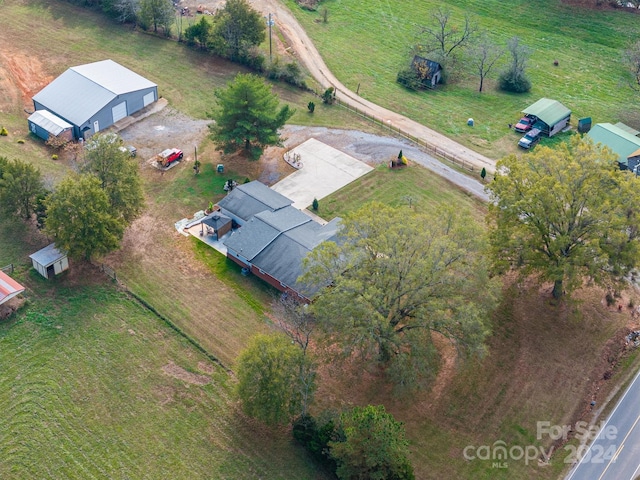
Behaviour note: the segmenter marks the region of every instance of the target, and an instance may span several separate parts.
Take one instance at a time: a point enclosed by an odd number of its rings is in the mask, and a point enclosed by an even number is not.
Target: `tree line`
[[[40,170],[28,162],[17,159],[11,160],[0,156],[0,207],[4,214],[29,220],[35,217],[37,225],[48,236],[54,239],[57,247],[72,257],[90,260],[94,257],[117,249],[128,225],[141,214],[144,204],[144,197],[137,164],[126,150],[121,149],[123,141],[115,134],[96,135],[86,142],[83,151],[77,160],[77,169],[52,188],[47,188]]]
[[[284,81],[298,87],[307,88],[302,70],[296,61],[282,61],[278,55],[270,56],[269,61],[258,47],[266,40],[266,20],[245,0],[229,0],[213,15],[202,15],[198,21],[183,29],[182,22],[183,16],[179,7],[174,6],[172,0],[66,0],[73,4],[99,9],[118,22],[134,24],[145,30],[151,30],[155,33],[161,33],[167,37],[171,37],[175,28],[178,41],[184,41],[190,46],[243,65],[272,79]]]

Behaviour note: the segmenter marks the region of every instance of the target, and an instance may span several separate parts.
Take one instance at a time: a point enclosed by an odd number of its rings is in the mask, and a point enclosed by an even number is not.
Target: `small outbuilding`
[[[60,138],[69,141],[74,141],[73,130],[73,126],[69,123],[46,110],[39,110],[36,111],[28,117],[28,121],[29,129],[32,133],[45,140],[49,140],[51,137]]]
[[[37,270],[44,278],[49,279],[61,273],[69,268],[67,254],[60,251],[55,247],[55,244],[51,244],[29,256],[31,257],[33,268]]]
[[[420,79],[422,84],[426,87],[431,88],[435,88],[437,84],[441,82],[442,78],[442,67],[438,62],[416,55],[415,55],[412,61],[411,66],[414,71]]]
[[[231,230],[233,222],[231,218],[219,212],[215,212],[203,218],[201,224],[202,226],[201,235],[204,235],[206,230],[206,234],[214,236],[216,240],[218,240]]]
[[[33,97],[34,109],[38,111],[45,110],[72,126],[74,139],[86,138],[108,127],[158,100],[157,85],[136,73],[110,59],[69,68]]]
[[[21,285],[10,277],[2,271],[0,271],[0,305],[8,301],[12,298],[16,296],[25,291],[25,287]]]
[[[540,123],[535,127],[540,129],[544,135],[550,137],[563,130],[569,124],[571,115],[571,110],[566,107],[558,101],[546,98],[542,98],[521,112],[526,115],[534,118],[534,123]]]

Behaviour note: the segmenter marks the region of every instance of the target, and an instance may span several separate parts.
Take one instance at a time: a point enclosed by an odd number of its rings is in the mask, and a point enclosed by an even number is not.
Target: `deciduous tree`
[[[483,92],[484,81],[488,76],[504,54],[504,49],[498,46],[489,39],[486,35],[482,35],[469,50],[468,61],[469,64],[479,78],[479,92]]]
[[[30,219],[35,210],[38,197],[44,192],[44,188],[40,170],[35,167],[30,163],[19,160],[14,160],[10,161],[4,158],[0,157],[0,207],[5,213],[21,217],[26,220]]]
[[[78,258],[83,257],[88,260],[96,255],[105,254],[118,248],[124,232],[125,224],[123,219],[117,214],[112,212],[107,194],[101,187],[100,181],[96,176],[87,174],[81,175],[75,174],[66,178],[59,183],[54,191],[45,201],[46,208],[45,232],[55,239],[57,247],[67,252],[69,256]]]
[[[524,275],[538,274],[542,280],[553,282],[553,296],[558,298],[582,285],[586,277],[606,286],[622,277],[638,264],[638,235],[640,224],[638,209],[640,202],[636,178],[628,172],[619,171],[614,155],[608,149],[597,146],[587,137],[574,136],[569,144],[563,143],[554,149],[539,145],[534,152],[522,158],[512,155],[498,161],[495,179],[488,187],[493,201],[490,205],[490,237],[494,264],[499,272],[512,268]]]
[[[455,62],[457,53],[465,48],[478,30],[476,25],[469,16],[465,16],[464,23],[461,27],[455,26],[451,20],[452,12],[449,10],[438,8],[432,15],[432,25],[420,26],[420,34],[424,39],[417,47],[418,52],[428,54],[430,59],[439,62],[443,67],[445,73],[455,66]]]
[[[235,61],[242,61],[247,59],[251,47],[260,45],[265,39],[266,26],[263,17],[245,0],[227,0],[225,6],[217,13],[211,38],[211,49],[217,54]]]
[[[508,68],[502,72],[499,78],[499,85],[502,90],[517,93],[523,93],[531,90],[531,83],[526,74],[526,64],[531,54],[531,49],[521,43],[519,37],[515,36],[507,42],[507,49],[511,55],[511,59]]]
[[[469,217],[447,209],[426,213],[418,213],[407,207],[393,208],[373,202],[344,218],[338,242],[325,242],[311,252],[305,262],[305,272],[300,281],[312,291],[321,288],[311,306],[322,328],[328,333],[330,343],[337,345],[348,356],[355,352],[368,362],[381,363],[389,377],[399,387],[412,389],[424,384],[434,372],[438,363],[433,341],[433,334],[440,334],[451,340],[461,352],[482,352],[487,328],[486,318],[496,296],[494,282],[488,279],[483,250],[485,246],[481,227]]]
[[[250,341],[248,346],[240,355],[237,366],[238,392],[245,413],[269,424],[280,424],[289,422],[293,417],[304,413],[301,391],[306,388],[309,393],[313,393],[313,388],[309,390],[307,386],[301,385],[299,375],[301,367],[310,367],[309,360],[287,337],[280,335],[258,335]]]
[[[631,79],[629,83],[632,89],[636,90],[640,90],[640,39],[631,45],[625,50],[623,59],[626,66],[627,66]]]
[[[252,158],[259,158],[265,146],[280,144],[280,137],[278,131],[295,112],[286,105],[278,109],[279,100],[262,78],[251,74],[240,74],[224,89],[218,90],[214,93],[218,101],[218,110],[213,115],[216,124],[210,126],[212,133],[211,138],[226,154],[243,148]]]
[[[375,406],[369,405],[365,407],[357,407],[341,414],[338,429],[342,437],[329,443],[331,455],[337,462],[337,476],[342,480],[411,480],[415,478],[409,458],[408,442],[406,438],[403,424],[395,420],[392,415],[386,412],[384,406]]]
[[[144,205],[144,197],[137,163],[131,158],[130,154],[126,149],[122,149],[122,141],[118,135],[111,133],[100,135],[94,135],[85,145],[85,160],[82,166],[82,171],[96,176],[100,181],[101,188],[107,193],[112,212],[122,217],[124,221],[128,224],[140,214]]]

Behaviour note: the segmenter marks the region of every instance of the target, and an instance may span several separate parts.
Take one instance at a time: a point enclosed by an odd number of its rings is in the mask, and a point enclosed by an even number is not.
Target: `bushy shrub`
[[[53,154],[51,158],[54,160],[58,160],[58,156],[57,154]]]
[[[336,472],[336,464],[330,454],[328,443],[333,439],[335,432],[335,426],[333,421],[329,420],[323,423],[320,427],[315,418],[307,414],[296,419],[293,424],[292,433],[295,440],[306,449],[312,458],[327,468],[332,472]]]
[[[306,83],[301,69],[297,62],[291,62],[283,64],[277,59],[271,63],[267,69],[267,77],[273,80],[283,81],[294,86],[301,88],[306,88]]]
[[[24,144],[25,142],[25,140],[23,139],[18,139],[17,142],[19,144]]]
[[[397,77],[397,82],[409,89],[418,90],[422,88],[422,83],[416,72],[411,68],[409,67],[405,69],[398,72]]]
[[[335,92],[334,87],[328,87],[322,95],[321,97],[323,101],[323,103],[328,104],[332,104],[335,99]]]
[[[6,128],[4,127],[3,126],[0,130],[0,136],[7,136],[8,134],[8,132]]]
[[[309,112],[312,113],[314,112],[315,108],[315,103],[312,101],[310,101],[307,106]]]
[[[499,80],[499,88],[504,91],[516,93],[523,93],[528,92],[531,88],[531,82],[526,75],[518,74],[511,70],[507,70],[500,75]]]

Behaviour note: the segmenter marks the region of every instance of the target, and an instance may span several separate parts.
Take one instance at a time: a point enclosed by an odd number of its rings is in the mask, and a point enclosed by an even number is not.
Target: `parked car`
[[[542,131],[537,128],[532,128],[522,137],[518,143],[518,146],[525,149],[529,149],[535,145],[540,139],[542,135]]]
[[[525,133],[532,129],[534,123],[534,119],[526,116],[521,118],[515,126],[514,128],[516,132],[523,133]]]
[[[123,146],[119,147],[120,151],[127,152],[129,153],[131,157],[136,157],[137,153],[137,148],[131,145],[126,145],[128,146]]]

